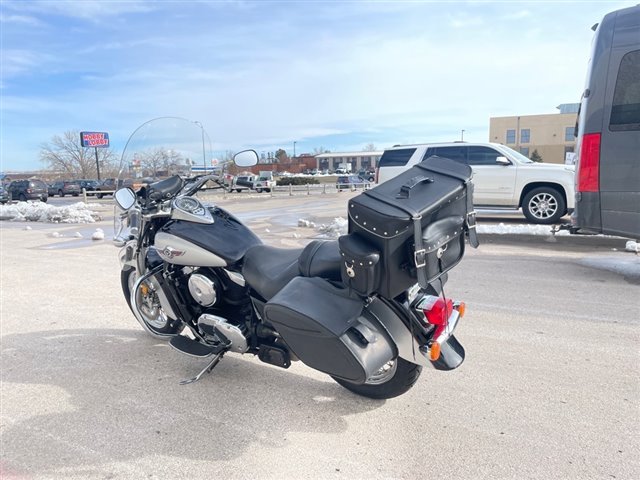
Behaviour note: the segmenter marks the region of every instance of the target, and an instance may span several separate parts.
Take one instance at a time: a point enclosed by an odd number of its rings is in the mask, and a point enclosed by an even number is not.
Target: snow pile
[[[496,225],[477,225],[477,234],[493,234],[504,235],[509,234],[530,235],[547,236],[552,235],[552,230],[550,225],[527,225],[523,224],[515,225],[506,225],[503,223]],[[570,235],[569,231],[565,230],[562,230],[555,233],[556,236],[565,236]]]
[[[104,240],[105,236],[103,229],[97,228],[95,232],[92,234],[91,239],[94,240]]]
[[[639,243],[635,241],[628,241],[625,248],[626,250],[631,252],[640,253],[640,243]]]
[[[298,222],[298,227],[311,228],[316,228],[316,224],[315,223],[305,219],[299,219]]]
[[[318,231],[327,237],[336,238],[342,235],[346,235],[348,232],[348,223],[346,219],[341,217],[336,217],[331,224],[327,225],[323,224],[317,227]]]
[[[0,217],[8,218],[12,221],[25,221],[55,223],[94,223],[101,218],[97,213],[89,209],[87,205],[81,202],[65,206],[57,206],[51,205],[41,202],[20,202],[15,204],[0,206]]]

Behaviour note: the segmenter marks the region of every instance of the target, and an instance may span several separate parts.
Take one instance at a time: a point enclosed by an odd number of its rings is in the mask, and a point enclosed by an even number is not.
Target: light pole
[[[293,158],[297,157],[296,156],[296,143],[298,142],[294,141],[293,144]]]
[[[192,122],[199,126],[201,130],[202,140],[203,165],[204,169],[203,173],[206,174],[207,169],[206,162],[205,146],[204,137],[204,129],[202,124],[198,121],[196,121]]]
[[[464,134],[465,130],[463,128],[461,131],[461,141],[464,141]]]

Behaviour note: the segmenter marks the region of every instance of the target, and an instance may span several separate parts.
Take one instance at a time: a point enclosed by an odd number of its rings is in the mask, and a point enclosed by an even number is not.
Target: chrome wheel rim
[[[369,377],[365,383],[368,385],[377,385],[385,383],[390,380],[394,376],[397,369],[397,360],[393,360],[388,362],[384,365],[370,377]]]
[[[553,217],[558,210],[558,203],[556,198],[552,195],[548,193],[539,193],[532,197],[529,203],[529,210],[534,217],[540,219],[547,219]]]
[[[169,319],[161,307],[158,297],[151,286],[143,282],[135,293],[135,302],[145,322],[151,327],[157,330],[165,328]],[[129,275],[128,281],[129,291],[131,292],[137,279],[137,274],[134,272]],[[143,285],[148,289],[148,293],[145,295],[142,290]]]

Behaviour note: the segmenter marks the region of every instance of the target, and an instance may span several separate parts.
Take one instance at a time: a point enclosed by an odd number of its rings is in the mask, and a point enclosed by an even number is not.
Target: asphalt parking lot
[[[1,412],[0,478],[68,479],[189,478],[345,478],[515,478],[640,479],[640,332],[638,324],[640,257],[607,242],[488,237],[451,272],[446,295],[465,301],[469,310],[456,334],[468,353],[464,365],[452,372],[424,371],[416,386],[405,395],[388,401],[373,401],[350,394],[324,375],[296,362],[288,371],[269,366],[249,357],[229,354],[211,374],[194,385],[180,386],[179,381],[195,374],[203,362],[180,354],[148,336],[138,326],[122,298],[116,249],[108,241],[110,205],[100,202],[104,220],[92,225],[56,225],[1,222]],[[245,220],[268,243],[281,247],[304,245],[318,231],[295,226],[299,217],[321,223],[343,214],[345,197],[249,200],[229,198],[219,202]],[[98,226],[108,233],[105,241],[90,241],[87,235]]]

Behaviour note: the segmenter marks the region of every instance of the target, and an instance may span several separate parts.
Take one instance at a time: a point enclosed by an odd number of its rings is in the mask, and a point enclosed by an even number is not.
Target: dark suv
[[[361,188],[366,189],[370,187],[370,182],[356,175],[352,175],[348,176],[339,176],[336,181],[336,188],[340,191],[344,189],[347,190]]]
[[[35,179],[30,180],[15,180],[10,183],[7,189],[10,200],[17,200],[21,201],[34,200],[39,200],[46,202],[48,198],[48,193],[47,186],[43,181]]]
[[[117,182],[115,178],[109,178],[102,181],[99,185],[95,187],[95,192],[109,192],[107,193],[96,193],[96,197],[99,199],[103,198],[104,195],[111,195],[117,188]]]
[[[49,195],[52,196],[57,194],[61,197],[68,195],[78,196],[81,192],[80,184],[74,181],[55,181],[49,189]]]

